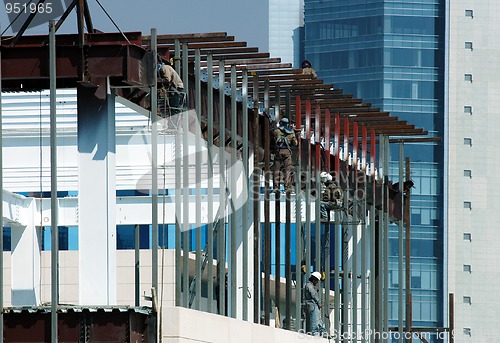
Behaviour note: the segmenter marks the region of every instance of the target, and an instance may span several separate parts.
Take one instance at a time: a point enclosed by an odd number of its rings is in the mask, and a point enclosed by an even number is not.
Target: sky
[[[249,46],[258,46],[260,51],[268,51],[268,0],[134,0],[98,0],[121,31],[140,31],[146,35],[150,34],[152,28],[156,28],[159,34],[214,32],[225,32],[234,36],[237,41],[247,41]],[[94,28],[107,32],[114,32],[118,31],[111,21],[101,8],[96,0],[88,0]],[[29,5],[30,1],[36,4],[37,0],[1,0],[3,8],[0,12],[0,22],[3,32],[11,22],[14,15],[8,16],[7,11],[13,11],[12,4],[15,2]],[[28,29],[27,34],[46,34],[48,30],[48,18],[46,14],[41,16],[37,14],[41,25]],[[65,23],[60,29],[59,33],[76,33],[76,16],[73,14],[66,19]],[[53,11],[65,9],[70,0],[46,0],[46,4],[51,2]],[[3,35],[12,35],[14,31],[10,27]],[[11,7],[6,7],[8,3]]]

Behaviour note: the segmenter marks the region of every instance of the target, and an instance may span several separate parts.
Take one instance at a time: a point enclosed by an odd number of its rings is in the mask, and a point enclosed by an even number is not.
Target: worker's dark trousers
[[[170,114],[173,115],[180,113],[185,110],[185,95],[183,87],[178,89],[171,89],[169,92],[169,96]]]
[[[291,170],[291,152],[288,148],[277,149],[274,164],[274,174],[273,185],[274,189],[279,189],[279,184],[282,179],[284,183],[285,190],[291,190],[292,185]]]

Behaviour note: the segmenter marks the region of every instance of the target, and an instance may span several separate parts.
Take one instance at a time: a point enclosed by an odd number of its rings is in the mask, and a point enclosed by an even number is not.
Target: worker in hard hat
[[[314,335],[323,332],[320,316],[321,302],[321,298],[317,284],[321,279],[321,273],[315,270],[311,275],[308,281],[304,286],[305,313],[306,315],[306,330],[308,334]]]
[[[275,139],[274,176],[273,180],[274,192],[279,191],[280,180],[283,180],[285,189],[288,192],[292,190],[292,175],[291,171],[292,159],[292,148],[298,145],[298,140],[295,131],[290,127],[289,118],[284,117],[279,121],[279,125],[273,129],[273,134]]]

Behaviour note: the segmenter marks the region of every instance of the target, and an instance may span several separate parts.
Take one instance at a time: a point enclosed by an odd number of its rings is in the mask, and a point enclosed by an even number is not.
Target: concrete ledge
[[[294,343],[317,342],[328,342],[328,340],[282,329],[276,329],[268,326],[260,325],[231,318],[190,309],[178,307],[168,307],[163,309],[162,322],[162,335],[161,342],[175,343],[198,342],[228,343],[235,342],[244,343],[257,342],[276,343],[281,342]]]

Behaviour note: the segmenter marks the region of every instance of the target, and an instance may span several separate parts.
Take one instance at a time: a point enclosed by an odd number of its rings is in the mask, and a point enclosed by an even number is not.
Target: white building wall
[[[300,48],[301,44],[299,31],[303,24],[303,18],[304,4],[303,0],[269,0],[269,51],[272,57],[281,57],[282,62],[293,63],[294,67],[300,67]]]
[[[449,292],[455,293],[455,342],[492,342],[496,340],[500,313],[500,294],[498,287],[500,280],[500,270],[498,266],[500,239],[498,231],[500,220],[500,180],[498,176],[500,161],[497,143],[500,132],[499,114],[500,110],[500,39],[500,3],[493,1],[449,1],[449,111],[447,115],[449,129],[448,148],[448,177],[447,181],[449,246],[448,255],[448,274]],[[470,106],[473,113],[467,113],[463,106]],[[466,42],[472,42],[472,49],[466,48]],[[472,75],[472,81],[466,81],[466,74]],[[465,15],[468,10],[473,11],[472,16]]]

